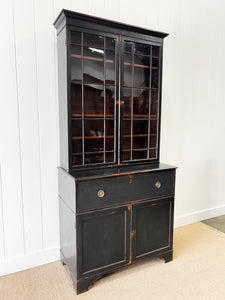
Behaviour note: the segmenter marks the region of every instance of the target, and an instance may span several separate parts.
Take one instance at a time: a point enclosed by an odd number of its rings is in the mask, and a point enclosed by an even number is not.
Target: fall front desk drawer
[[[113,205],[117,205],[125,203],[129,203],[133,201],[150,199],[174,194],[174,170],[165,170],[167,171],[162,171],[140,174],[135,174],[110,178],[98,179],[82,182],[81,180],[77,185],[77,212],[85,211],[92,209],[96,209]]]

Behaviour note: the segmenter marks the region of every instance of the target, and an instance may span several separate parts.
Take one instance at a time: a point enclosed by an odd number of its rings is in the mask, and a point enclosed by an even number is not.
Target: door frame
[[[132,205],[132,216],[131,214],[132,222],[132,236],[131,245],[132,249],[131,253],[132,253],[131,261],[134,262],[143,259],[147,257],[156,256],[172,250],[173,244],[173,229],[174,209],[174,197],[168,197],[161,199],[157,200],[153,200],[147,201]],[[170,204],[169,213],[169,220],[168,224],[169,230],[169,235],[168,240],[169,242],[167,246],[160,248],[144,253],[140,255],[136,255],[136,208],[141,207],[146,207],[159,205],[161,206],[168,203]]]

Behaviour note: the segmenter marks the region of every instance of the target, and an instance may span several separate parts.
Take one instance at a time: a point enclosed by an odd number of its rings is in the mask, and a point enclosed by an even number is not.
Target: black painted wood
[[[97,274],[104,270],[104,271],[112,269],[116,267],[124,265],[129,262],[129,255],[130,251],[129,247],[130,243],[130,236],[126,233],[130,231],[130,212],[127,206],[122,208],[108,209],[82,215],[77,217],[77,231],[78,251],[77,255],[78,263],[78,279],[90,275]]]
[[[168,170],[164,171],[141,174],[130,174],[125,176],[121,176],[115,177],[111,179],[102,179],[80,182],[77,186],[77,212],[81,212],[86,210],[95,209],[107,206],[113,205],[117,205],[127,203],[131,203],[135,201],[146,200],[152,198],[157,198],[173,194],[174,186],[174,174],[173,170]],[[103,190],[105,195],[101,198],[98,197],[97,194],[99,190]],[[161,186],[160,188],[156,188],[156,182],[160,182]]]
[[[154,255],[154,252],[171,250],[172,241],[171,237],[172,231],[172,227],[168,225],[173,222],[173,217],[172,213],[173,207],[173,198],[160,199],[161,200],[133,205],[132,210],[132,227],[133,237],[132,241],[133,249],[133,260],[141,259],[145,257]]]
[[[172,261],[173,247],[173,224],[175,181],[175,167],[159,163],[160,139],[162,60],[163,39],[167,34],[93,17],[63,9],[54,24],[57,29],[58,41],[59,84],[60,136],[60,166],[65,170],[59,169],[60,189],[59,193],[60,211],[60,242],[61,262],[69,268],[77,295],[87,290],[92,283],[103,276],[147,257],[161,257],[167,262]],[[70,40],[71,31],[88,32],[107,37],[114,37],[116,41],[116,63],[115,67],[116,77],[116,91],[115,95],[116,107],[115,111],[116,117],[116,158],[115,162],[98,163],[91,165],[73,166],[72,157],[72,123],[71,80],[71,45],[75,42]],[[123,45],[124,40],[160,46],[159,69],[158,122],[157,158],[150,160],[148,155],[146,160],[123,161],[121,153],[123,146],[122,136],[123,95],[122,91]],[[103,191],[104,197],[96,196],[99,190]],[[151,97],[148,102],[151,104]]]
[[[115,33],[118,29],[120,33],[122,30],[133,33],[139,33],[147,36],[154,37],[164,38],[169,35],[167,34],[169,33],[164,33],[143,28],[130,25],[105,19],[92,16],[64,9],[63,8],[61,12],[59,15],[56,19],[54,23],[55,28],[60,29],[61,29],[61,25],[66,18],[66,23],[68,26],[71,25],[75,26],[76,25],[80,27],[88,27],[93,28],[93,26],[96,27],[100,28],[101,32],[106,27],[111,31]]]

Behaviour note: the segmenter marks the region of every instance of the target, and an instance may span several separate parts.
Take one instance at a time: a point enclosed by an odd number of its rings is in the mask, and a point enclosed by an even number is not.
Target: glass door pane
[[[117,88],[116,86],[118,38],[84,32],[72,31],[70,36],[71,44],[71,106],[72,162],[72,166],[81,165],[112,163],[116,163],[116,92]]]
[[[158,147],[159,91],[160,81],[159,76],[161,53],[161,48],[159,46],[128,40],[125,37],[122,42],[122,57],[121,68],[122,72],[121,93],[122,106],[121,107],[121,161],[128,161],[152,159],[157,159]]]

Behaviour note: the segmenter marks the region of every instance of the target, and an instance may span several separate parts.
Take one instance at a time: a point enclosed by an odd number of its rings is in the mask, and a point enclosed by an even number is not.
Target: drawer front
[[[142,200],[160,197],[174,194],[174,178],[175,170],[165,170],[167,171],[154,172],[142,174],[135,174],[124,176],[114,177],[116,178],[94,180],[83,182],[79,182],[77,185],[77,212],[85,211],[91,209],[96,209],[113,205],[117,205],[122,204],[129,203],[133,201]]]

